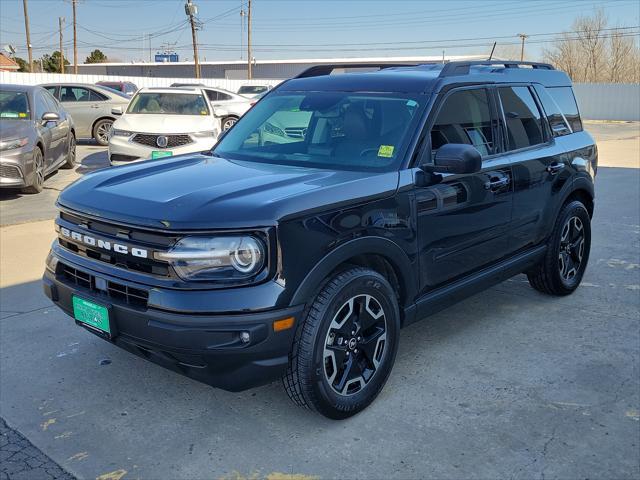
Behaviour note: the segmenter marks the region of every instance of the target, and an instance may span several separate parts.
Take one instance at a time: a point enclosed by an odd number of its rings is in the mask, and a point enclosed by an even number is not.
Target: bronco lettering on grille
[[[90,246],[96,247],[121,254],[129,254],[136,257],[143,258],[148,258],[148,251],[144,249],[134,247],[130,247],[126,245],[108,241],[75,232],[61,226],[60,231],[63,236]]]

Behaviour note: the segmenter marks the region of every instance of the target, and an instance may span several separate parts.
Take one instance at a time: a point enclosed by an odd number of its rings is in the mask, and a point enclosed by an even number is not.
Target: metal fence
[[[607,84],[579,83],[574,85],[574,90],[582,118],[593,120],[613,120],[640,121],[640,84]]]
[[[282,81],[273,79],[236,80],[224,79],[217,79],[173,78],[147,77],[120,76],[73,74],[39,73],[29,73],[0,71],[0,83],[28,85],[35,85],[47,83],[56,83],[67,82],[93,84],[99,81],[129,81],[135,83],[139,88],[146,87],[167,87],[174,83],[190,83],[203,84],[208,86],[222,88],[230,91],[235,92],[243,85],[276,85]]]

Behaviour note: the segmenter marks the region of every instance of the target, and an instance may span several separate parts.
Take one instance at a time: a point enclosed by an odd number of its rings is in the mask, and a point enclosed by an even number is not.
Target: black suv
[[[315,66],[268,93],[208,152],[140,163],[89,173],[60,194],[56,241],[48,258],[43,280],[45,293],[78,324],[133,353],[210,385],[236,392],[281,378],[293,402],[332,418],[346,418],[365,408],[378,395],[391,371],[398,347],[400,328],[476,292],[525,271],[533,288],[552,295],[566,295],[577,289],[586,268],[590,248],[597,152],[593,139],[583,128],[568,76],[546,64],[516,62],[453,62],[442,65],[368,65],[369,71],[352,71],[354,65]]]

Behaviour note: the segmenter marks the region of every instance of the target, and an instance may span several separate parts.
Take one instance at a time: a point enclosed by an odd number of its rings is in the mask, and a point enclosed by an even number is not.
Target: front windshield
[[[160,92],[146,92],[137,94],[131,102],[127,111],[128,114],[158,114],[181,115],[209,115],[209,110],[207,103],[202,94],[195,94]]]
[[[0,91],[0,118],[3,119],[30,120],[30,116],[29,103],[25,92],[7,91]]]
[[[387,171],[398,166],[410,132],[419,115],[422,98],[408,95],[336,92],[287,92],[268,95],[254,106],[226,135],[214,149],[215,154],[231,159],[322,168],[376,171]]]

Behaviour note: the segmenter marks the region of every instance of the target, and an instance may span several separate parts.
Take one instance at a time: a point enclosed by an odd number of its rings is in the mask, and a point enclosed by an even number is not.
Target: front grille
[[[108,241],[129,244],[147,249],[150,253],[147,259],[120,253],[84,243],[59,234],[58,243],[65,249],[83,257],[115,266],[119,268],[162,277],[170,277],[169,265],[165,262],[158,261],[153,258],[152,251],[166,251],[177,241],[177,237],[158,233],[131,229],[101,221],[85,218],[64,212],[60,213],[59,225],[79,233],[84,233],[108,240]]]
[[[4,178],[13,179],[21,179],[22,177],[21,173],[19,168],[14,166],[8,165],[0,165],[0,177]]]
[[[306,134],[307,128],[305,127],[289,127],[285,128],[285,134],[290,137],[293,138],[299,138],[304,139]]]
[[[99,295],[104,295],[114,301],[116,301],[140,308],[146,308],[148,301],[148,292],[144,290],[132,287],[112,281],[105,281],[106,290],[99,289],[96,285],[96,277],[90,274],[74,268],[63,263],[58,263],[58,275],[68,282]]]
[[[192,140],[190,136],[185,134],[173,135],[164,135],[167,138],[167,147],[159,147],[157,143],[158,137],[163,135],[143,134],[137,134],[133,137],[133,141],[137,143],[155,148],[173,148],[183,146],[192,143]]]

